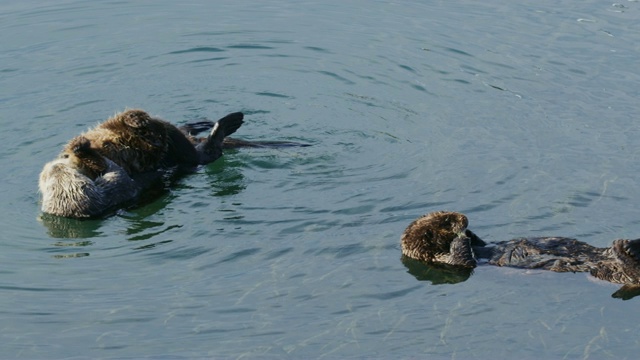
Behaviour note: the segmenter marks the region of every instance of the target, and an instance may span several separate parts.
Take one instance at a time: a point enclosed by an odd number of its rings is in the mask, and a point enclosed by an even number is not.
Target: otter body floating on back
[[[425,215],[411,223],[402,235],[401,244],[403,255],[411,258],[430,263],[451,265],[469,268],[476,267],[478,259],[487,259],[488,264],[531,269],[543,269],[559,272],[588,272],[596,278],[619,284],[640,285],[640,240],[615,240],[610,248],[598,248],[571,238],[555,237],[520,238],[488,245],[467,228],[469,219],[461,213],[440,211]]]
[[[216,122],[202,121],[177,127],[163,120],[153,117],[141,110],[129,110],[118,114],[70,141],[56,159],[46,164],[40,175],[39,188],[42,195],[42,211],[54,215],[77,218],[95,217],[127,202],[134,200],[144,191],[161,183],[166,175],[191,169],[198,165],[210,163],[221,157],[224,148],[259,146],[272,146],[307,145],[288,142],[251,142],[228,138],[242,125],[244,115],[239,112],[229,114]],[[210,134],[203,138],[196,138],[194,134],[211,129]]]

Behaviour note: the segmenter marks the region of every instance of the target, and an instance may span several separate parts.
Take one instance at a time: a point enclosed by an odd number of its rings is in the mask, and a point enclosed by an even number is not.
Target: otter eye
[[[61,157],[62,158],[64,159],[69,158],[69,154],[62,154]]]

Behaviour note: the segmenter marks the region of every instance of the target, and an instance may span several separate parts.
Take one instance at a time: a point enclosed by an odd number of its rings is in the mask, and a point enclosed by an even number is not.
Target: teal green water
[[[636,358],[640,342],[638,298],[624,301],[610,297],[619,286],[593,280],[585,274],[560,274],[481,266],[464,282],[434,285],[411,273],[400,260],[399,235],[414,218],[433,210],[457,210],[469,215],[472,230],[488,242],[520,236],[571,236],[600,247],[616,239],[640,236],[638,172],[638,55],[640,7],[637,2],[482,2],[361,1],[279,2],[217,1],[107,1],[18,2],[0,5],[0,143],[2,217],[0,221],[0,347],[5,358],[453,358],[457,359]],[[126,107],[139,107],[176,123],[243,110],[246,122],[236,135],[251,140],[292,140],[314,144],[305,148],[238,150],[184,178],[171,192],[148,204],[102,220],[78,221],[41,216],[36,182],[41,169],[71,137]]]

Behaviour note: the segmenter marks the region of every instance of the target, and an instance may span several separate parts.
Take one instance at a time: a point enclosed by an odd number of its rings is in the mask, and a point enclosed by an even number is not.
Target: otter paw
[[[451,242],[450,249],[450,254],[447,263],[453,265],[465,267],[472,268],[476,267],[477,263],[472,251],[470,242],[472,240],[465,236],[458,236]]]

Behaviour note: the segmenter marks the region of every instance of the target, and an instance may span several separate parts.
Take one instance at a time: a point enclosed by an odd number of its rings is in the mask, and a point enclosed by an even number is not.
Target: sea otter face
[[[78,170],[71,157],[63,154],[60,157],[46,164],[41,172],[39,180],[39,189],[42,195],[42,211],[54,215],[76,217],[85,217],[92,213],[102,205],[95,199],[100,199],[100,195],[94,185],[94,181]]]
[[[438,262],[439,257],[449,256],[452,242],[458,237],[466,238],[465,232],[468,225],[468,220],[466,216],[460,213],[444,211],[436,211],[428,214],[416,220],[409,225],[403,234],[401,241],[402,248],[405,255],[421,260]]]
[[[104,176],[109,170],[109,165],[106,159],[93,149],[89,140],[81,135],[70,141],[57,158],[45,165],[40,175],[39,188],[42,195],[42,210],[47,213],[62,216],[81,218],[90,216],[106,206],[104,198],[100,189],[96,184],[97,179]]]
[[[125,126],[119,129],[122,136],[129,133],[131,137],[135,136],[137,138],[146,142],[151,148],[155,148],[163,151],[166,143],[166,128],[162,122],[152,119],[150,115],[144,111],[135,109],[126,111],[118,116],[119,121]]]
[[[468,220],[466,216],[460,213],[454,212],[438,212],[428,215],[430,218],[429,224],[425,226],[424,237],[425,243],[429,244],[433,247],[433,251],[437,253],[449,253],[451,242],[457,237],[463,234],[466,229],[468,224]]]
[[[60,156],[63,159],[68,159],[67,165],[93,180],[107,172],[108,165],[104,157],[99,154],[96,150],[91,148],[91,144],[89,140],[82,136],[78,136],[70,141],[64,149]]]
[[[464,233],[468,225],[468,220],[466,216],[460,213],[452,212],[441,215],[441,226],[443,231],[450,230],[454,234],[459,235]]]

